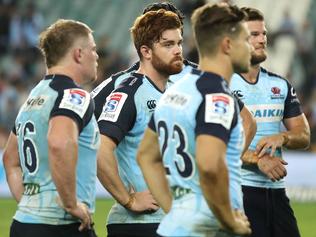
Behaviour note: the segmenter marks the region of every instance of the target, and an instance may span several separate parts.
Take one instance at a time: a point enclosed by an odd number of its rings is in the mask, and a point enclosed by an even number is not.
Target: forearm
[[[10,169],[7,169],[6,167],[6,176],[7,180],[11,193],[16,201],[19,202],[23,194],[24,190],[22,174],[21,168],[19,167],[14,167]]]
[[[11,132],[7,143],[3,153],[3,164],[5,169],[7,181],[11,192],[16,201],[19,202],[22,196],[24,191],[23,178],[22,170],[19,157],[18,149],[18,145],[17,138],[15,134]]]
[[[221,164],[219,164],[217,168],[218,172],[216,173],[200,173],[200,181],[201,187],[207,202],[214,214],[220,222],[226,229],[231,230],[232,228],[232,223],[234,223],[234,219],[229,197],[229,188],[228,173],[227,168],[224,162]]]
[[[76,166],[78,153],[77,142],[74,140],[70,140],[62,145],[55,145],[49,144],[49,156],[50,166],[52,177],[63,206],[67,210],[72,209],[77,206],[76,189]]]
[[[253,139],[256,133],[257,129],[257,125],[255,120],[249,111],[244,108],[241,112],[241,115],[243,119],[243,125],[245,136],[245,146],[242,154],[244,154],[247,150]]]
[[[130,194],[129,193],[126,189],[124,184],[121,179],[119,175],[116,159],[114,155],[115,154],[104,154],[104,156],[107,156],[107,161],[111,160],[111,162],[106,162],[104,157],[100,157],[98,160],[97,171],[97,175],[99,180],[103,186],[112,196],[117,202],[124,206],[126,204],[127,204],[130,198]]]
[[[163,165],[162,160],[154,162],[150,162],[146,157],[143,157],[139,163],[141,167],[144,177],[151,193],[152,193],[159,205],[164,211],[166,214],[171,209],[172,201],[172,197],[166,177],[165,169]]]
[[[304,114],[295,117],[284,119],[283,122],[287,130],[286,131],[279,134],[282,139],[282,145],[287,148],[290,149],[306,149],[309,147],[310,143],[310,127],[306,118]]]
[[[279,135],[283,136],[284,141],[282,145],[289,149],[306,149],[309,147],[310,143],[310,134],[308,130],[304,129],[305,130],[295,130],[283,132]]]

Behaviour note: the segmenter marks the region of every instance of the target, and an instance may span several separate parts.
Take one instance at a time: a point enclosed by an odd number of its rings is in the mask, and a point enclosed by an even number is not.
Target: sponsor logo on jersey
[[[271,88],[272,96],[271,94],[271,99],[284,99],[285,97],[285,95],[283,94],[281,94],[281,89],[277,87],[273,87]]]
[[[23,110],[27,110],[40,109],[47,99],[47,96],[40,95],[40,96],[28,98],[24,105],[24,106]]]
[[[149,100],[148,99],[147,104],[148,110],[149,108],[152,112],[156,107],[156,100]]]
[[[188,101],[190,100],[190,96],[189,96],[185,94],[170,92],[166,92],[168,93],[164,94],[161,100],[162,105],[163,104],[166,104],[177,107],[182,107],[186,105],[187,105]]]
[[[239,98],[240,98],[240,99],[244,97],[244,95],[243,95],[241,90],[234,90],[232,93]]]
[[[59,108],[67,109],[77,113],[82,119],[90,103],[90,94],[85,91],[81,89],[75,88],[77,89],[68,89],[64,90],[64,94],[60,104]]]
[[[79,105],[83,104],[86,98],[85,94],[86,93],[80,90],[73,89],[71,90],[70,91],[69,97],[70,95],[69,101],[74,104]]]
[[[283,119],[284,111],[284,105],[282,104],[261,104],[259,105],[247,105],[247,108],[250,110],[257,122],[278,122],[282,120]]]
[[[214,110],[214,112],[219,114],[223,114],[227,113],[228,108],[229,104],[229,99],[227,97],[219,96],[214,96],[212,100],[213,100]]]
[[[205,97],[205,122],[208,123],[213,123],[220,124],[226,128],[226,129],[230,129],[230,128],[234,113],[234,101],[232,97],[226,94],[222,93],[216,93],[212,94],[207,94]]]
[[[103,120],[107,121],[116,122],[118,118],[122,108],[128,96],[126,93],[118,92],[114,92],[109,96],[107,101],[105,105],[102,113],[99,119],[99,121]]]

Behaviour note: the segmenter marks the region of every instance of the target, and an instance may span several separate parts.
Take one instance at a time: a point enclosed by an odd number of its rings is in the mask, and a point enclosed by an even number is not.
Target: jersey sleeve
[[[116,144],[119,144],[129,130],[132,129],[135,123],[136,115],[136,107],[134,97],[135,93],[137,89],[129,86],[122,86],[112,92],[109,97],[98,120],[99,129],[101,134],[105,135],[113,139]]]
[[[66,90],[59,91],[58,96],[52,109],[50,114],[50,118],[60,115],[68,117],[74,120],[77,123],[80,133],[87,124],[91,119],[92,115],[93,117],[94,105],[93,101],[91,98],[89,93],[81,89],[77,88],[64,89]]]
[[[293,86],[287,81],[288,91],[287,96],[285,101],[284,110],[284,118],[289,118],[298,116],[302,114],[303,113],[302,110],[300,103],[295,90]]]
[[[115,85],[115,81],[112,76],[105,80],[92,91],[91,94],[92,98],[94,99],[95,107],[94,113],[97,120],[100,116],[103,108],[107,98],[111,93],[114,89]]]
[[[227,144],[230,136],[231,130],[237,123],[237,115],[234,97],[230,94],[225,93],[225,92],[220,90],[220,85],[218,88],[214,88],[214,86],[207,86],[204,79],[204,88],[201,88],[202,101],[197,111],[196,118],[196,123],[195,132],[196,136],[203,134],[209,135],[217,137]]]
[[[244,107],[244,104],[240,98],[234,93],[233,95],[235,98],[237,102],[239,108],[239,112],[240,110],[241,112]]]

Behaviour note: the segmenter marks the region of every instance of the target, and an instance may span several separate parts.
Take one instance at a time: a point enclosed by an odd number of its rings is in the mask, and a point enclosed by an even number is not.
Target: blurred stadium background
[[[156,1],[150,0],[39,0],[0,0],[0,198],[10,198],[10,193],[6,184],[2,161],[2,151],[14,122],[18,109],[30,90],[44,75],[45,69],[42,57],[36,47],[38,34],[47,26],[59,18],[80,20],[86,23],[93,29],[97,44],[99,57],[98,80],[89,90],[114,73],[126,68],[137,60],[137,56],[130,39],[129,30],[135,19],[142,11],[145,6]],[[285,151],[285,158],[289,163],[287,181],[288,194],[293,201],[304,210],[298,218],[307,219],[312,224],[306,228],[309,235],[302,235],[316,237],[316,74],[316,0],[225,0],[227,2],[241,6],[249,6],[258,8],[264,13],[268,30],[268,49],[269,55],[264,67],[287,78],[296,88],[312,131],[312,143],[309,151],[293,152]],[[197,55],[192,37],[190,23],[190,16],[193,10],[204,3],[213,0],[174,0],[173,2],[186,16],[184,32],[184,53],[185,57],[197,63]],[[14,212],[15,206],[7,199],[0,199],[0,220],[10,223],[10,217]],[[109,196],[98,183],[98,196],[101,198]],[[0,226],[0,236],[7,236],[1,230],[9,226]],[[304,223],[299,221],[300,227],[305,228]],[[104,212],[101,223],[104,222]],[[10,213],[10,216],[4,215]]]

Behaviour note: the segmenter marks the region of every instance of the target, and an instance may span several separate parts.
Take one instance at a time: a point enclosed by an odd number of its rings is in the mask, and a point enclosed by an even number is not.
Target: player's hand
[[[65,208],[59,196],[58,195],[56,200],[58,204],[59,205],[68,212],[68,213],[77,218],[80,220],[81,224],[79,227],[79,231],[81,231],[85,229],[90,229],[91,227],[92,222],[92,218],[88,208],[85,204],[81,202],[77,202],[77,205],[72,208]]]
[[[276,157],[272,157],[266,154],[267,155],[265,155],[259,159],[257,164],[260,171],[266,175],[274,182],[283,178],[287,175],[287,171],[285,167],[288,163],[284,160],[280,158]]]
[[[235,221],[235,223],[232,228],[232,232],[237,235],[250,235],[251,233],[250,222],[249,222],[247,217],[244,213],[239,210],[234,210],[233,213]]]
[[[270,136],[261,138],[257,144],[255,154],[258,155],[258,159],[259,158],[263,157],[266,153],[268,149],[271,149],[270,156],[272,157],[274,154],[277,148],[281,148],[283,145],[285,141],[284,135],[280,134]]]
[[[149,190],[145,190],[147,191],[139,192],[135,192],[134,195],[134,201],[131,206],[130,210],[136,212],[153,212],[158,210],[159,208],[157,201],[156,201],[152,195]]]
[[[79,202],[77,202],[77,204],[74,208],[68,209],[67,210],[68,213],[77,218],[81,221],[81,225],[79,227],[79,231],[82,231],[86,229],[91,229],[92,220],[91,215],[87,206],[86,205],[86,204]]]

